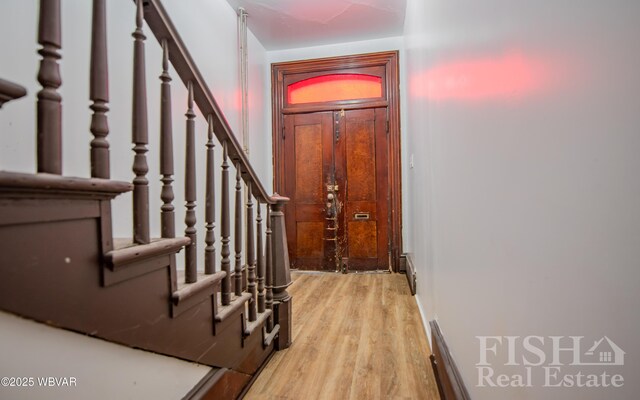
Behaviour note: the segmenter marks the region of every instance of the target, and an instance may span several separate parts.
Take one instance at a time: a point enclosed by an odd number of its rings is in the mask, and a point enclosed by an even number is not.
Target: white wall
[[[640,388],[639,377],[640,291],[640,180],[636,177],[640,166],[640,73],[640,3],[631,1],[598,1],[514,2],[497,0],[453,2],[409,0],[405,30],[407,89],[405,93],[407,144],[416,166],[408,171],[409,243],[418,271],[418,300],[428,319],[437,318],[473,399],[635,399]],[[478,335],[532,335],[585,336],[585,347],[605,334],[626,351],[625,366],[604,369],[624,376],[624,387],[615,389],[542,388],[539,375],[531,388],[479,388],[475,364],[479,361]],[[516,373],[517,368],[494,364],[497,373]],[[603,367],[583,367],[583,373],[603,373]]]
[[[26,387],[0,386],[0,397],[15,399],[49,399],[54,398],[79,399],[179,399],[185,395],[210,371],[210,367],[119,345],[21,318],[11,314],[0,312],[0,322],[3,328],[0,332],[0,352],[3,356],[3,361],[0,365],[0,376],[26,378]],[[40,386],[39,378],[67,378],[68,385],[50,387]]]
[[[401,50],[403,43],[402,37],[392,37],[388,38],[351,42],[301,48],[288,49],[282,50],[268,51],[268,58],[270,63],[310,59],[367,53],[396,50]]]
[[[39,88],[36,77],[38,67],[37,42],[37,0],[8,0],[0,4],[0,32],[4,39],[0,43],[0,51],[11,56],[0,59],[0,70],[3,78],[28,86],[29,96],[5,106],[0,113],[0,169],[30,172],[35,171],[35,101]],[[191,0],[187,8],[180,0],[165,0],[163,3],[236,135],[240,135],[240,102],[236,12],[223,0]],[[60,91],[63,97],[63,174],[73,176],[89,176],[90,113],[88,96],[91,2],[80,0],[62,1],[63,41],[61,68],[63,83]],[[109,112],[111,155],[111,179],[132,181],[131,167],[133,156],[131,141],[132,33],[134,29],[135,6],[129,1],[108,1],[107,5],[110,97]],[[267,188],[271,191],[270,128],[264,125],[269,112],[265,104],[265,87],[266,51],[249,31],[249,103],[251,158],[254,168]],[[161,61],[161,48],[145,23],[149,129],[149,168],[151,224],[152,236],[159,237],[160,184],[159,163],[159,104]],[[184,134],[187,91],[176,74],[171,68],[175,171],[175,197],[177,235],[184,229]],[[198,183],[197,213],[199,238],[198,256],[202,257],[204,230],[204,210],[206,121],[197,108],[196,131]],[[131,237],[132,222],[131,193],[118,197],[114,202],[114,236]],[[221,146],[216,142],[216,165],[221,164]],[[219,173],[216,184],[219,192]]]

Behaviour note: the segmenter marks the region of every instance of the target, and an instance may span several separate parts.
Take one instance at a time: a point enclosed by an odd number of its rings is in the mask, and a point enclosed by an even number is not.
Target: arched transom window
[[[367,99],[378,99],[383,97],[382,77],[364,74],[352,74],[344,73],[342,74],[331,74],[318,76],[302,80],[291,84],[287,86],[287,103],[291,105],[300,104],[328,102],[348,100]]]

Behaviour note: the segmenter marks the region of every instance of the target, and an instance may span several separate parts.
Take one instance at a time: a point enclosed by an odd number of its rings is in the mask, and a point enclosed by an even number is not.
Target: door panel
[[[285,176],[284,195],[291,199],[285,208],[285,215],[288,243],[292,268],[335,270],[335,246],[325,240],[326,229],[325,180],[333,174],[332,149],[332,113],[326,112],[310,114],[288,115],[284,116],[285,128],[285,153],[284,162]]]
[[[296,228],[296,239],[297,245],[296,254],[296,258],[322,258],[324,255],[323,236],[324,226],[324,222],[311,222],[297,221]]]
[[[388,269],[388,253],[389,249],[388,228],[388,166],[386,124],[386,108],[375,109],[352,110],[340,113],[341,138],[336,145],[336,161],[336,170],[343,169],[343,173],[335,173],[345,182],[338,182],[345,188],[340,198],[344,205],[341,214],[341,224],[344,228],[344,246],[341,257],[347,258],[348,270],[365,270]]]
[[[296,199],[298,203],[305,204],[314,203],[322,194],[323,169],[322,158],[322,139],[321,124],[314,124],[310,125],[301,125],[295,127],[295,150],[296,158],[295,162],[296,192]]]
[[[343,262],[349,270],[364,270],[387,269],[389,260],[388,214],[388,169],[386,123],[386,108],[285,115],[284,154],[285,195],[292,200],[285,208],[290,259],[293,267],[301,269],[314,269],[335,270],[340,268]]]
[[[346,167],[346,179],[349,184],[347,194],[347,202],[360,201],[376,201],[376,176],[374,172],[376,163],[375,152],[375,122],[373,119],[355,118],[351,111],[346,114],[346,133],[345,137]]]
[[[351,258],[366,259],[372,258],[377,259],[377,223],[374,221],[350,221],[347,228],[348,236],[349,251],[348,253],[351,262]]]

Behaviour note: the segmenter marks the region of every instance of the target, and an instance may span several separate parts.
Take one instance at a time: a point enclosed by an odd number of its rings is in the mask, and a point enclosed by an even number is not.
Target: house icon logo
[[[594,342],[593,346],[588,351],[584,353],[586,360],[582,361],[579,365],[624,365],[624,358],[625,352],[610,339],[606,335],[604,337]]]

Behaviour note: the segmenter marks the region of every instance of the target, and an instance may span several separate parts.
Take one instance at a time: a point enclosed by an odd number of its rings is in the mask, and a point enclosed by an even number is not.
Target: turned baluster
[[[206,245],[205,250],[205,274],[213,274],[215,271],[215,235],[214,231],[215,225],[215,177],[214,154],[214,149],[215,145],[213,139],[213,119],[211,115],[208,116],[208,141],[206,145],[207,149],[206,154],[206,188],[205,211],[205,226],[206,230],[205,241]]]
[[[239,163],[235,164],[236,170],[235,203],[235,225],[234,234],[235,256],[234,282],[235,286],[235,295],[239,297],[242,293],[242,246],[242,202],[241,167]]]
[[[93,0],[93,9],[90,72],[90,98],[92,102],[90,108],[93,112],[91,119],[90,129],[94,137],[90,144],[91,177],[108,179],[110,175],[109,144],[106,138],[109,132],[107,113],[109,109],[108,104],[109,99],[108,82],[106,15],[105,0]]]
[[[168,57],[168,44],[166,40],[162,40],[162,46],[163,50],[162,73],[159,77],[161,81],[161,102],[160,129],[161,133],[160,140],[161,151],[160,158],[160,172],[162,175],[161,181],[163,184],[161,192],[161,199],[163,203],[161,207],[161,237],[166,238],[171,238],[175,237],[175,208],[172,203],[174,199],[174,191],[172,186],[174,170],[172,127],[171,87],[170,84],[171,78],[168,71],[169,66]]]
[[[146,37],[142,31],[143,15],[143,0],[136,0],[136,29],[132,35],[134,39],[134,55],[132,125],[132,138],[134,155],[133,171],[135,175],[133,182],[134,186],[133,193],[133,215],[134,225],[133,230],[134,242],[140,244],[150,243],[149,226],[149,194],[148,181],[146,177],[148,170],[147,158],[146,158],[148,139],[147,106],[145,64],[144,43]]]
[[[186,223],[185,235],[191,239],[190,243],[185,249],[185,283],[193,283],[197,281],[197,232],[195,227],[196,221],[195,206],[196,208],[196,182],[195,137],[195,113],[193,109],[193,87],[192,82],[188,82],[187,86],[188,90],[188,106],[186,114],[186,147],[185,170],[185,198],[186,204],[185,225]]]
[[[229,191],[229,168],[227,150],[227,142],[223,141],[223,158],[221,178],[221,216],[220,220],[221,226],[221,268],[226,274],[222,281],[221,288],[221,299],[222,305],[226,305],[230,304],[231,296],[231,288],[230,249],[230,228]]]
[[[257,297],[257,302],[258,312],[261,313],[265,312],[265,295],[264,290],[265,270],[263,248],[262,226],[261,207],[260,199],[257,202],[257,215],[256,219],[257,229],[256,235],[257,243],[257,288],[258,292]]]
[[[256,268],[254,236],[253,204],[252,187],[251,183],[247,184],[246,227],[246,233],[247,237],[246,250],[247,275],[248,279],[247,289],[251,296],[248,305],[248,311],[249,321],[255,321],[257,317],[256,312],[256,274],[255,270]]]
[[[62,174],[62,151],[61,136],[62,126],[61,103],[62,99],[58,89],[62,83],[58,61],[61,57],[59,50],[61,49],[61,17],[59,0],[40,0],[40,7],[38,38],[38,43],[42,46],[38,53],[42,57],[37,78],[42,87],[37,96],[37,168],[38,172],[57,174]]]

